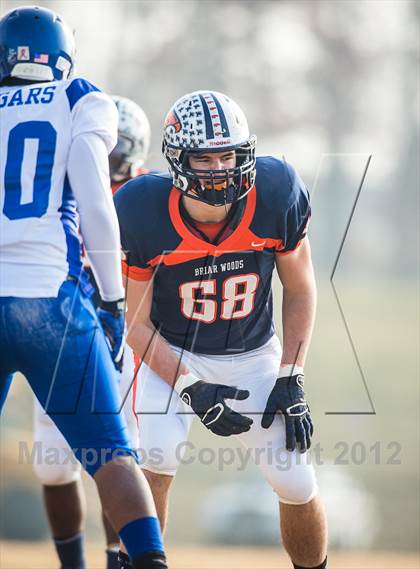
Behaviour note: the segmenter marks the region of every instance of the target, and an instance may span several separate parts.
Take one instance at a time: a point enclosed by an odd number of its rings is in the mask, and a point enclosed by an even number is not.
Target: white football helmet
[[[172,106],[165,120],[162,151],[168,162],[174,185],[188,196],[214,206],[220,206],[240,200],[252,189],[255,179],[255,154],[256,136],[250,135],[247,120],[241,108],[231,99],[224,94],[213,91],[196,91],[181,98]],[[195,169],[190,167],[189,156],[202,153],[221,152],[234,149],[236,153],[236,166],[230,169],[216,170]]]
[[[119,182],[127,179],[134,175],[136,169],[141,167],[147,158],[150,144],[151,132],[150,124],[146,115],[142,108],[133,101],[127,98],[118,96],[111,96],[116,105],[119,113],[118,134],[118,141],[109,158],[111,178],[113,182]]]

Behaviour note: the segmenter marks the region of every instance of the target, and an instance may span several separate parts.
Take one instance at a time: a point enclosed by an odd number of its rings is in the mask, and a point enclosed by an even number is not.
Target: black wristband
[[[116,316],[120,315],[124,310],[125,304],[125,300],[126,299],[122,298],[121,299],[114,301],[101,301],[100,307],[104,310],[105,310]]]

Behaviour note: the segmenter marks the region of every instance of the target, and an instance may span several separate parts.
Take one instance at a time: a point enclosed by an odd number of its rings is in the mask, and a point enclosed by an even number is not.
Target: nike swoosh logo
[[[252,242],[251,241],[251,246],[254,247],[259,247],[265,245],[266,241],[264,241],[260,243]]]

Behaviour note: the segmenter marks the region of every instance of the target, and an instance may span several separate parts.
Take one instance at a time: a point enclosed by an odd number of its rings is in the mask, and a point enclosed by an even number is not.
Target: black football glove
[[[112,360],[117,370],[121,372],[123,363],[123,356],[125,344],[126,329],[125,324],[125,302],[123,298],[117,301],[107,302],[102,301],[100,306],[97,310],[97,314],[104,331],[105,335],[111,354]]]
[[[234,387],[221,384],[214,384],[201,380],[190,373],[180,377],[181,388],[178,392],[182,400],[193,409],[205,426],[216,435],[223,436],[228,436],[245,432],[250,430],[253,420],[232,410],[226,403],[226,399],[230,399],[245,400],[249,395],[249,391],[238,389]]]
[[[311,447],[311,438],[313,434],[313,424],[310,415],[310,411],[305,399],[304,388],[304,374],[284,368],[285,371],[281,371],[281,377],[278,378],[268,398],[262,419],[261,426],[266,429],[271,426],[277,413],[284,414],[286,433],[286,446],[287,450],[292,451],[297,447],[299,451],[303,453]]]

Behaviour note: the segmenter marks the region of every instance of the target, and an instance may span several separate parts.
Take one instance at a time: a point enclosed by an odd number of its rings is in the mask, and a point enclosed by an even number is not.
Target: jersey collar
[[[173,186],[169,196],[169,212],[171,221],[175,229],[186,244],[193,249],[201,251],[205,250],[212,255],[217,256],[228,251],[236,251],[244,249],[244,238],[249,232],[249,227],[254,215],[256,206],[256,189],[255,185],[247,195],[245,209],[238,225],[232,233],[223,241],[216,245],[208,242],[192,233],[185,223],[180,213],[180,201],[183,194]]]

